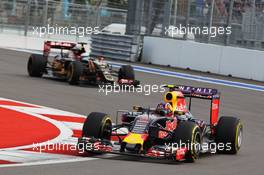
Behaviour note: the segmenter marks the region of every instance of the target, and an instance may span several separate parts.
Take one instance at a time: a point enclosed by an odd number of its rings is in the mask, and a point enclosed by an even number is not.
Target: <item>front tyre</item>
[[[120,69],[119,68],[118,76],[118,80],[124,79],[131,80],[135,81],[135,75],[133,67],[129,65],[122,65]]]
[[[81,136],[86,137],[100,139],[105,139],[109,140],[111,139],[112,129],[112,122],[109,116],[109,115],[102,113],[97,112],[93,112],[89,114],[84,123],[82,133],[83,135]]]
[[[201,138],[200,129],[194,122],[186,121],[181,121],[178,125],[175,131],[173,139],[173,144],[177,144],[178,148],[186,147],[188,150],[185,155],[185,158],[186,162],[193,162],[199,157],[200,151]]]
[[[241,146],[243,137],[243,126],[239,119],[234,117],[221,117],[219,120],[219,121],[216,128],[216,138],[217,148],[218,153],[233,154],[237,154]],[[223,145],[221,148],[220,145],[220,144]]]

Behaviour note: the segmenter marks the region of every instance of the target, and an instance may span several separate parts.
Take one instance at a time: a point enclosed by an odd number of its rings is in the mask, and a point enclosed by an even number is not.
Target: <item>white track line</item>
[[[0,167],[12,167],[23,166],[44,165],[49,164],[68,163],[73,162],[94,160],[98,158],[82,158],[78,156],[65,155],[58,153],[45,153],[37,151],[30,151],[18,150],[21,149],[33,148],[37,146],[43,146],[49,144],[63,144],[67,145],[76,146],[77,142],[78,142],[78,138],[72,137],[73,131],[71,130],[82,130],[83,124],[76,122],[63,122],[52,119],[48,117],[44,116],[45,114],[50,115],[54,115],[63,117],[65,116],[74,118],[79,117],[86,118],[86,116],[69,112],[51,108],[18,101],[8,99],[4,98],[0,98],[0,100],[8,101],[33,106],[33,107],[18,106],[6,105],[0,105],[0,107],[31,115],[41,119],[45,120],[60,129],[61,133],[57,138],[35,145],[29,145],[16,147],[12,148],[0,149],[0,160],[10,161],[11,162],[15,162],[15,164],[6,164],[0,165]]]
[[[22,109],[21,110],[30,112],[40,114],[54,115],[58,116],[77,117],[86,118],[86,116],[81,115],[69,112],[56,109],[46,107],[36,108],[32,107],[28,107],[14,106],[18,109]],[[11,106],[7,105],[5,106],[9,106],[9,107]],[[2,106],[4,106],[3,104]]]
[[[58,112],[64,113],[69,115],[71,116],[87,118],[85,117],[87,116],[83,115],[74,113],[58,109],[56,109],[44,106],[32,104],[31,103],[23,102],[15,100],[5,98],[1,97],[0,96],[0,100],[14,102],[23,104],[31,106],[36,106],[34,107],[30,107],[28,108],[32,108],[32,110],[37,109],[35,108],[40,108],[48,110],[46,111],[48,112],[55,111],[55,114],[53,115],[58,114]],[[26,109],[27,107],[19,106],[15,106],[19,108],[24,108]],[[10,106],[8,105],[2,105],[5,106]]]
[[[83,126],[83,124],[82,123],[70,122],[62,122],[63,124],[73,130],[82,130]]]
[[[64,140],[61,141],[60,144],[66,144],[73,145],[77,145],[78,141],[78,138],[74,137],[69,137],[71,138],[68,138]]]
[[[0,168],[5,167],[20,167],[33,166],[44,165],[48,165],[53,164],[51,165],[58,164],[67,163],[82,162],[86,161],[95,160],[99,158],[94,158],[88,157],[84,158],[80,157],[78,157],[74,158],[61,160],[55,160],[39,161],[26,163],[20,164],[14,164],[0,165]]]
[[[52,124],[58,128],[61,132],[60,133],[57,137],[47,142],[40,143],[38,144],[44,145],[51,142],[53,143],[57,143],[63,140],[71,137],[73,133],[71,129],[70,131],[69,127],[66,127],[63,123],[38,114],[29,112],[28,111],[24,111],[14,106],[8,106],[0,105],[0,107],[2,107],[13,110],[19,112],[23,113],[39,118],[48,122]],[[16,147],[3,149],[0,149],[0,151],[3,150],[9,150],[24,149],[31,148],[33,147],[32,143],[31,145],[28,145]]]
[[[8,161],[21,163],[30,162],[40,161],[47,160],[57,160],[68,159],[77,158],[77,156],[64,155],[60,154],[54,154],[39,152],[28,151],[18,150],[12,150],[8,151],[0,151],[0,154],[1,160],[5,160]]]

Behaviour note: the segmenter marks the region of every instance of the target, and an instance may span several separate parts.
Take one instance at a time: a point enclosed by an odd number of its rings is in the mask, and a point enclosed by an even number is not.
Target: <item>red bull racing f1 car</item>
[[[72,85],[77,84],[81,81],[87,82],[91,84],[113,84],[116,80],[119,85],[139,85],[139,81],[135,80],[135,76],[133,68],[129,65],[124,65],[118,70],[114,70],[111,65],[106,62],[103,57],[97,58],[92,58],[88,56],[84,47],[85,43],[58,42],[54,41],[44,41],[44,47],[43,54],[34,54],[30,55],[27,66],[28,74],[33,77],[42,77],[44,73],[52,76],[63,79],[67,81]],[[60,53],[53,53],[53,56],[51,56],[51,50],[55,49],[60,50]],[[117,77],[117,79],[114,78]]]
[[[137,156],[152,158],[180,161],[194,162],[202,153],[215,153],[236,154],[241,148],[243,127],[241,122],[237,117],[225,116],[218,118],[220,99],[220,94],[217,89],[203,88],[199,88],[187,86],[183,86],[165,85],[168,89],[164,96],[164,101],[155,108],[133,107],[133,111],[126,111],[122,110],[117,112],[115,124],[113,124],[109,115],[97,112],[93,112],[89,114],[84,124],[82,136],[78,141],[78,148],[85,151],[95,153],[106,153]],[[191,114],[191,106],[193,97],[204,100],[209,100],[211,104],[210,111],[210,120],[207,121],[196,118]],[[121,119],[122,123],[118,124],[118,119]],[[188,105],[186,99],[189,98]]]

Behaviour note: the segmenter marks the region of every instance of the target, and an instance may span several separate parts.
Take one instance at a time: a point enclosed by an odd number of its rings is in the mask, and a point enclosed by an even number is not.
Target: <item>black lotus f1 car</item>
[[[236,154],[239,150],[242,143],[242,137],[243,127],[241,121],[236,117],[225,116],[218,118],[220,99],[220,94],[217,89],[203,88],[199,88],[187,86],[181,86],[167,85],[168,91],[164,96],[164,102],[160,104],[155,108],[134,107],[132,112],[122,110],[117,112],[115,124],[113,124],[109,115],[97,112],[93,112],[88,115],[83,127],[82,137],[78,141],[78,149],[94,153],[107,153],[162,159],[193,162],[203,153],[219,153]],[[191,114],[191,106],[193,98],[211,101],[210,116],[210,120],[207,121],[196,118]],[[186,105],[186,98],[189,98],[189,103]],[[118,124],[120,117],[122,122]]]
[[[114,70],[111,65],[106,62],[103,57],[97,58],[92,58],[87,55],[84,47],[85,43],[58,42],[52,41],[45,41],[44,46],[43,55],[38,54],[34,54],[30,55],[27,66],[28,74],[33,77],[41,77],[45,74],[48,74],[54,77],[60,78],[68,81],[70,84],[75,85],[82,81],[87,82],[91,84],[113,84],[116,80],[119,85],[139,85],[139,81],[135,80],[135,76],[134,71],[132,66],[128,65],[124,65],[118,70]],[[61,53],[57,53],[53,56],[50,57],[52,49],[59,49]]]

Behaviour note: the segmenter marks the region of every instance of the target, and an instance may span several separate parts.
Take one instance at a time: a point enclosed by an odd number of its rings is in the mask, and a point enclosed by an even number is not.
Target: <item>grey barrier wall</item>
[[[140,55],[142,48],[142,37],[140,36],[126,35],[122,35],[103,33],[99,33],[101,34],[93,34],[91,37],[91,51],[90,55],[93,56],[102,56],[106,58],[116,59],[120,60],[131,61],[137,61]]]
[[[209,72],[217,74],[226,75],[231,75],[235,77],[264,81],[264,71],[263,67],[264,63],[264,52],[255,50],[226,46],[222,46],[210,44],[206,44],[189,41],[183,41],[163,38],[153,37],[144,37],[144,41],[142,61],[146,63],[150,63],[160,65],[176,67],[185,69],[187,68],[204,72]]]

